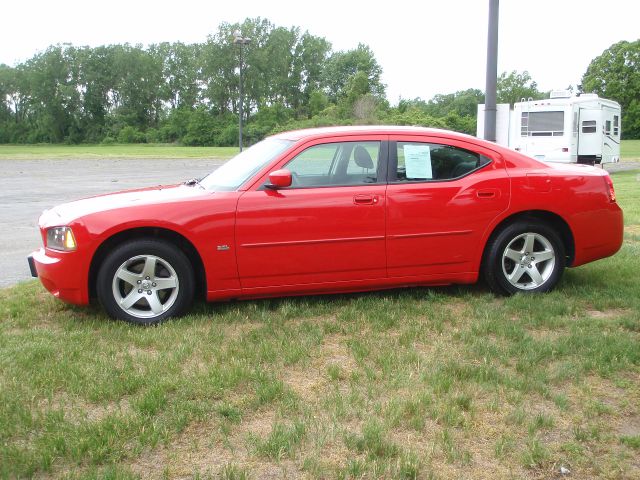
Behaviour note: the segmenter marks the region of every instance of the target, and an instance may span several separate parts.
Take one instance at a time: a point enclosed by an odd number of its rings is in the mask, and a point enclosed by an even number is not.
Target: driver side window
[[[365,141],[361,142],[340,142],[316,145],[308,148],[296,156],[284,167],[292,172],[292,183],[291,188],[301,188],[339,186],[373,184],[379,182],[378,169],[381,146],[380,141]]]

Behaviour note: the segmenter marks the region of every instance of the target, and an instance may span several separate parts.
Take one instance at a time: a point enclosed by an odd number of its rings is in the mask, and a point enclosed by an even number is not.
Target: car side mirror
[[[292,175],[290,171],[286,169],[281,169],[271,172],[269,175],[269,181],[270,183],[265,186],[272,189],[284,188],[291,186],[292,182]]]

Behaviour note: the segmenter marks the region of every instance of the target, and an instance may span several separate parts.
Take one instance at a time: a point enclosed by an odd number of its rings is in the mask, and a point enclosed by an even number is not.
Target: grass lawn
[[[637,171],[613,174],[618,197],[627,217],[623,250],[613,257],[567,272],[557,291],[546,295],[498,298],[480,287],[421,288],[352,295],[324,296],[198,305],[190,316],[151,329],[108,320],[98,308],[73,308],[53,299],[36,281],[0,291],[0,478],[46,477],[83,478],[379,478],[559,478],[560,466],[571,470],[570,478],[640,478],[640,285],[637,274],[640,263],[640,178]]]
[[[0,145],[0,159],[27,159],[31,160],[44,159],[73,159],[102,158],[155,158],[220,158],[225,159],[230,158],[238,153],[238,147],[187,147],[170,144],[134,144],[112,145],[58,145],[42,144],[40,145]]]
[[[633,160],[640,161],[640,140],[623,140],[621,143],[621,161],[629,160]]]

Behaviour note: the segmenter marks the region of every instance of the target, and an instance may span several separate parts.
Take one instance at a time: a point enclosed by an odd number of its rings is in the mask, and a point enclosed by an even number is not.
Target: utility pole
[[[242,137],[243,129],[243,104],[244,100],[243,89],[243,52],[244,46],[250,43],[251,39],[247,37],[242,37],[241,32],[238,30],[234,32],[234,44],[239,45],[240,50],[239,63],[239,149],[241,153],[243,149],[243,141]]]
[[[498,46],[499,0],[489,0],[488,42],[487,47],[487,61],[486,78],[485,103],[484,139],[495,142],[496,140],[497,86],[497,64]]]

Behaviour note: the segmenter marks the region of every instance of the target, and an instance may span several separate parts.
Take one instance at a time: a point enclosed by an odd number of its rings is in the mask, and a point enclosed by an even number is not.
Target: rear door
[[[490,223],[509,206],[510,182],[500,157],[490,150],[460,141],[427,137],[405,137],[397,136],[390,141],[389,182],[387,193],[387,264],[389,277],[427,277],[432,275],[453,274],[477,271],[483,236]]]
[[[293,182],[291,187],[275,190],[265,188],[263,182],[241,196],[237,207],[236,240],[239,273],[243,289],[261,289],[275,287],[293,290],[295,285],[313,285],[386,278],[385,247],[386,162],[388,146],[385,136],[374,136],[327,139],[301,147],[275,168],[286,168],[292,172]]]

